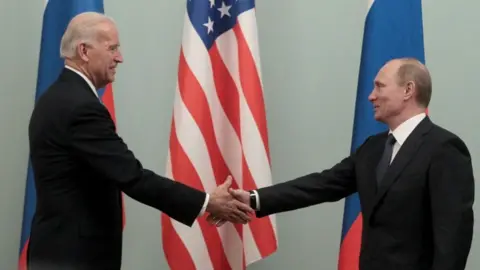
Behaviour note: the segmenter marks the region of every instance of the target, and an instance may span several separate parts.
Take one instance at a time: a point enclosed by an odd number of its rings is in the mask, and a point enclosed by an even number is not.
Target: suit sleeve
[[[116,133],[114,124],[107,110],[99,103],[91,103],[77,109],[73,112],[69,127],[69,133],[73,152],[80,161],[88,164],[92,168],[117,185],[127,195],[140,202],[160,210],[174,219],[190,227],[199,214],[206,199],[206,193],[187,186],[179,182],[160,176],[149,170],[143,168],[141,164],[120,137]]]
[[[368,140],[368,138],[355,153],[344,159],[331,168],[320,172],[311,173],[289,181],[266,187],[257,190],[259,201],[259,209],[257,212],[257,217],[261,217],[276,213],[294,210],[325,202],[333,202],[344,198],[357,191],[355,172],[356,157]]]
[[[473,233],[473,211],[472,206],[474,202],[474,191],[475,193],[473,170],[470,155],[468,150],[464,143],[459,139],[455,139],[449,141],[439,148],[438,153],[433,157],[431,167],[429,173],[429,186],[432,214],[434,249],[434,258],[432,270],[456,270],[465,269],[467,258],[470,251]]]

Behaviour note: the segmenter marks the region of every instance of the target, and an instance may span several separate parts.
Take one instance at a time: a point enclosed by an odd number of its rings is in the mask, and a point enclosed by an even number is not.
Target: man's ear
[[[413,81],[409,81],[405,84],[404,95],[404,100],[409,100],[407,99],[413,98],[414,94],[415,94],[416,88],[415,83]]]
[[[77,47],[77,54],[83,61],[88,62],[89,60],[88,51],[88,47],[86,43],[80,43]]]

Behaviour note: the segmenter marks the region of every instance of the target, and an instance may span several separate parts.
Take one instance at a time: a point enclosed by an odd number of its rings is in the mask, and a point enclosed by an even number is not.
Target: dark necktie
[[[379,186],[389,166],[392,156],[393,151],[393,147],[396,141],[394,136],[390,132],[387,139],[385,144],[385,148],[383,154],[377,167],[377,182]]]

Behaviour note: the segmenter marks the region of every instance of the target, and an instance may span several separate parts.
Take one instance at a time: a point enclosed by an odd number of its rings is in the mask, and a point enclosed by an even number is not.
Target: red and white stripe
[[[249,190],[271,185],[271,174],[267,128],[260,69],[260,60],[257,39],[257,29],[254,8],[241,14],[235,27],[218,38],[212,48],[208,51],[192,25],[187,14],[185,16],[178,77],[172,123],[166,176],[209,193],[226,180],[227,175],[232,175],[234,179],[233,187]],[[246,225],[236,225],[228,223],[219,228],[209,225],[203,217],[199,218],[191,228],[177,222],[162,213],[162,231],[163,248],[170,268],[174,270],[207,269],[223,270],[240,269],[273,253],[277,248],[277,237],[275,215],[257,219]]]

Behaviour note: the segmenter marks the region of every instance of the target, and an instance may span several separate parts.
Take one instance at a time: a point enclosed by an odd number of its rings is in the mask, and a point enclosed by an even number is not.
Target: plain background
[[[268,119],[274,182],[278,183],[309,172],[328,168],[349,153],[364,20],[367,9],[366,0],[330,1],[306,0],[257,0],[257,11],[264,87]],[[165,166],[169,132],[185,6],[185,1],[165,1],[143,0],[129,1],[105,0],[105,11],[118,22],[125,63],[119,67],[114,86],[118,131],[145,166],[163,175]],[[44,1],[0,1],[0,60],[0,269],[16,269],[19,247],[28,152],[27,135],[27,123],[33,106]],[[480,167],[480,142],[478,128],[480,112],[479,100],[480,24],[478,0],[462,0],[460,4],[447,0],[425,0],[423,4],[426,60],[432,74],[434,89],[430,112],[433,121],[455,132],[465,140],[472,153],[476,176]],[[336,269],[343,212],[343,201],[277,215],[279,235],[279,251],[249,268],[253,270],[278,269]],[[123,269],[159,270],[168,269],[161,246],[160,212],[126,198],[127,226],[125,232]],[[475,238],[468,265],[469,270],[480,269],[480,241]],[[475,224],[475,233],[479,233],[480,225]]]

